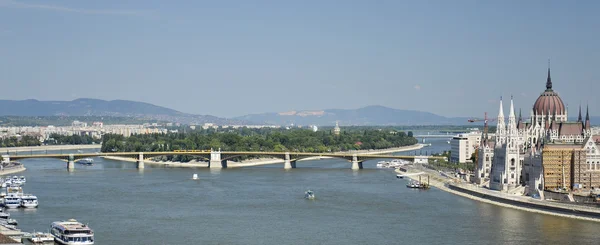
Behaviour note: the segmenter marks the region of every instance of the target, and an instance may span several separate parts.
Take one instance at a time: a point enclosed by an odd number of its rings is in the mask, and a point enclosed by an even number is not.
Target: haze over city
[[[309,109],[356,108],[371,105],[384,105],[392,108],[422,110],[446,116],[480,116],[485,111],[496,115],[499,97],[514,95],[516,107],[528,114],[531,106],[545,86],[547,61],[550,57],[554,88],[571,108],[571,117],[579,104],[590,104],[591,115],[599,115],[598,99],[594,91],[600,88],[596,83],[600,80],[597,42],[599,21],[597,1],[506,1],[502,2],[460,1],[405,2],[401,1],[310,1],[306,2],[276,1],[229,1],[225,2],[179,1],[175,3],[159,1],[34,1],[0,0],[1,76],[4,99],[72,100],[78,98],[123,99],[147,102],[184,112],[229,117],[255,113]]]

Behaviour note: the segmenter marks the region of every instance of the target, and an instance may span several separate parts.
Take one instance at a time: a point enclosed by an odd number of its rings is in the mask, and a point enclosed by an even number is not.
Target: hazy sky
[[[578,104],[590,102],[592,115],[600,115],[598,94],[600,87],[600,1],[402,1],[398,0],[354,1],[347,0],[267,1],[146,1],[42,1],[0,0],[0,82],[3,99],[71,100],[76,98],[123,99],[148,102],[186,112],[229,117],[253,113],[286,111],[296,109],[355,108],[371,105],[381,105],[401,109],[423,110],[447,116],[482,116],[485,110],[496,116],[498,97],[514,94],[516,106],[529,114],[534,101],[545,88],[547,59],[551,58],[553,86],[570,108],[570,115],[574,116]]]

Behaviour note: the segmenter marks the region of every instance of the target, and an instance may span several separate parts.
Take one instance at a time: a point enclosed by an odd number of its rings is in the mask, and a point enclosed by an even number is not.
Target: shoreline
[[[422,172],[430,176],[430,185],[446,192],[473,200],[498,206],[536,213],[551,215],[559,217],[590,221],[596,222],[600,222],[600,209],[588,207],[578,207],[573,205],[557,203],[551,203],[547,201],[535,200],[529,197],[514,195],[510,195],[502,193],[488,193],[481,190],[465,187],[464,184],[454,183],[459,181],[446,177],[442,177],[439,172],[425,168],[417,169],[414,167],[410,167],[407,172],[403,172],[396,169],[394,172],[398,174],[406,174]],[[592,213],[597,213],[599,217],[591,217],[581,212]],[[418,181],[417,175],[403,177]],[[564,210],[562,211],[549,211],[544,209]],[[471,194],[466,192],[476,193],[477,195]],[[502,201],[490,200],[492,199],[497,199]],[[568,211],[573,213],[566,213]],[[488,192],[494,192],[490,190]]]
[[[47,151],[60,150],[67,150],[90,149],[99,149],[101,148],[101,144],[83,144],[81,145],[50,145],[34,146],[12,147],[4,147],[0,148],[0,154],[6,154],[6,152],[12,153],[15,152],[39,151],[44,151],[49,150]]]
[[[9,175],[25,171],[27,169],[22,165],[18,166],[20,167],[5,168],[2,170],[0,170],[0,176]]]

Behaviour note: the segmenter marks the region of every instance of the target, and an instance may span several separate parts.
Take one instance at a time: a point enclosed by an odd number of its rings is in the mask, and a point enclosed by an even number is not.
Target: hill
[[[171,109],[142,102],[123,100],[114,100],[110,101],[95,99],[82,98],[71,101],[40,101],[31,99],[29,100],[0,100],[0,116],[101,116],[141,118],[146,119],[175,122],[187,124],[201,124],[206,123],[229,124],[245,123],[238,121],[207,115],[195,115],[181,112]]]
[[[293,123],[299,125],[334,125],[337,120],[342,125],[355,125],[359,126],[378,125],[467,125],[467,118],[450,118],[423,111],[394,109],[382,106],[368,106],[363,108],[346,110],[344,109],[335,109],[304,111],[293,111],[277,113],[273,113],[253,114],[234,118],[235,119],[263,123],[281,125],[288,125]]]

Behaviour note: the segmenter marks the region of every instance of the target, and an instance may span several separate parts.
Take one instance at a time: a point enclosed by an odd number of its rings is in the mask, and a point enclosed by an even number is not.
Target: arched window
[[[515,164],[515,159],[513,158],[509,161],[511,162],[511,166],[514,166]]]

